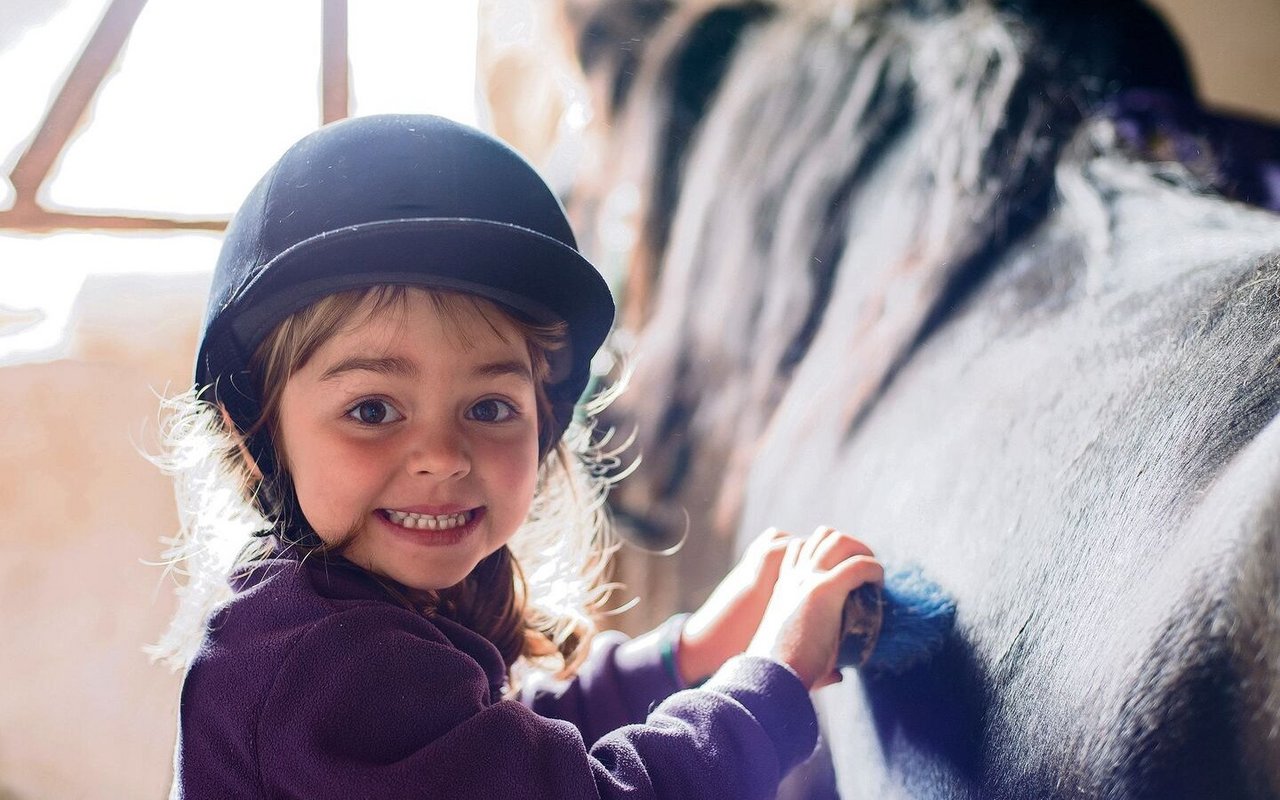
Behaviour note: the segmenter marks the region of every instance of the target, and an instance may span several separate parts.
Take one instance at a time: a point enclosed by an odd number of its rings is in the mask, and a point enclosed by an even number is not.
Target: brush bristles
[[[883,590],[883,622],[875,649],[861,669],[862,674],[898,674],[930,658],[942,647],[954,625],[956,610],[955,602],[936,584],[925,578],[918,568],[910,567],[887,574]]]

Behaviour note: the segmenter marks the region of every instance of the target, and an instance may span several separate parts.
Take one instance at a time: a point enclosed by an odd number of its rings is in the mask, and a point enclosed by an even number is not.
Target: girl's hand
[[[791,539],[787,543],[774,589],[763,618],[746,652],[777,660],[792,669],[808,689],[816,689],[842,680],[835,663],[840,642],[843,605],[848,593],[865,583],[883,583],[883,569],[865,544],[832,528],[817,529],[807,540]]]
[[[703,606],[691,615],[685,623],[678,650],[677,668],[685,685],[691,685],[715,672],[730,657],[744,652],[754,636],[770,600],[788,542],[800,541],[790,534],[770,528],[751,543],[739,562],[716,588]]]

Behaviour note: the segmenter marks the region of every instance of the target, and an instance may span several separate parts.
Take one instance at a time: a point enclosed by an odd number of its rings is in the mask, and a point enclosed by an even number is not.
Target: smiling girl
[[[574,412],[614,313],[609,289],[579,253],[561,207],[535,172],[508,147],[469,127],[427,116],[377,116],[330,125],[293,146],[255,187],[229,227],[213,282],[192,392],[177,402],[171,430],[184,533],[173,553],[190,571],[177,618],[159,650],[184,667],[173,797],[194,798],[421,798],[770,797],[784,774],[813,750],[817,729],[808,690],[839,679],[835,664],[843,600],[857,586],[883,577],[865,545],[830,528],[803,539],[772,531],[763,534],[702,608],[634,641],[595,628],[611,545],[589,430]]]

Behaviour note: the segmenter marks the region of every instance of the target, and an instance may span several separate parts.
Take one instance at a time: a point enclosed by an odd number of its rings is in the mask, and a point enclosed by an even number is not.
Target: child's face
[[[538,430],[535,389],[527,345],[513,326],[499,314],[482,315],[468,308],[455,319],[440,316],[424,292],[410,290],[403,308],[371,315],[359,313],[286,382],[281,398],[278,432],[302,512],[321,539],[332,544],[353,530],[358,533],[343,554],[358,565],[415,589],[442,589],[458,583],[484,558],[503,546],[526,518],[535,491],[538,462]]]

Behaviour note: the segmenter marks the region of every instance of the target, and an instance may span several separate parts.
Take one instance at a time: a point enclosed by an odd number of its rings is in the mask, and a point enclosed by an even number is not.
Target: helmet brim
[[[255,421],[242,417],[257,413],[236,400],[248,398],[248,375],[235,376],[270,332],[288,316],[333,293],[376,285],[397,285],[467,292],[492,300],[536,323],[566,322],[569,335],[568,348],[552,356],[549,392],[558,417],[580,397],[589,379],[589,363],[574,358],[574,353],[594,353],[604,341],[612,322],[614,306],[608,285],[592,265],[574,249],[556,239],[516,225],[489,220],[457,218],[412,218],[368,222],[326,231],[288,247],[252,273],[252,278],[233,292],[219,315],[222,324],[206,333],[197,362],[196,382],[206,386],[220,378],[245,387],[233,392],[214,386],[215,394],[242,427]],[[569,419],[557,419],[561,431]]]

